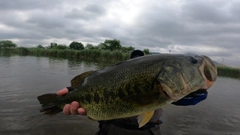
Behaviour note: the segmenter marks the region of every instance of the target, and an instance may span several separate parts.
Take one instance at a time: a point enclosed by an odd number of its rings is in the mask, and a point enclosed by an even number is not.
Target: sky
[[[67,0],[0,0],[0,40],[11,40],[19,46],[28,47],[35,47],[40,44],[47,47],[51,42],[68,45],[73,41],[80,42],[84,44],[90,43],[96,45],[108,39],[115,39],[120,40],[122,46],[132,46],[136,49],[143,49],[148,48],[151,52],[170,53],[194,53],[200,55],[206,55],[219,63],[236,67],[240,67],[240,45],[240,0],[130,0]]]

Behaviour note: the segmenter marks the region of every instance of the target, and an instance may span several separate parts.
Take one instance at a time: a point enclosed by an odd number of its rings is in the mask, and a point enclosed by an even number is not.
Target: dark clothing
[[[137,116],[128,118],[119,119],[108,121],[100,122],[99,128],[101,129],[95,134],[98,135],[161,135],[159,117],[161,117],[162,113],[162,109],[157,109],[159,110],[155,110],[154,114],[150,121],[147,124],[140,128],[138,128]]]
[[[135,58],[142,56],[144,56],[144,53],[140,50],[134,50],[131,54],[130,58],[132,59]]]

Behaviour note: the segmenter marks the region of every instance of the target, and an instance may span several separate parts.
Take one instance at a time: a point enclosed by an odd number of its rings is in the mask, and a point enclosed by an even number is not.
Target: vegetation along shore
[[[218,74],[219,76],[228,77],[240,79],[240,68],[236,68],[224,66],[219,66],[217,67],[218,71]]]
[[[28,48],[24,47],[19,47],[11,41],[8,40],[0,41],[0,44],[1,54],[7,54],[28,55],[42,56],[57,57],[69,58],[84,59],[90,59],[106,61],[120,61],[128,59],[131,51],[133,51],[135,48],[131,46],[127,47],[121,45],[119,40],[114,39],[112,40],[106,40],[102,43],[101,43],[96,46],[92,45],[93,44],[88,44],[85,46],[80,42],[76,42],[74,41],[67,46],[68,45],[54,43],[50,43],[50,45],[46,47],[41,46],[43,45],[38,45],[35,47]],[[149,50],[147,49],[142,50],[147,54],[149,54]]]
[[[114,39],[112,40],[106,40],[102,43],[100,43],[96,46],[95,46],[91,44],[87,44],[84,46],[81,42],[77,42],[73,41],[73,42],[69,44],[69,46],[62,44],[52,43],[51,42],[49,46],[45,47],[41,45],[38,45],[35,47],[28,48],[24,47],[18,47],[16,44],[9,40],[6,40],[0,41],[0,54],[3,55],[13,55],[11,54],[20,55],[31,55],[36,56],[57,57],[65,58],[82,59],[88,59],[101,61],[116,62],[117,62],[129,59],[130,52],[134,50],[135,48],[131,46],[127,47],[121,45],[119,40]],[[240,68],[236,68],[225,66],[217,66],[218,70],[218,74],[219,76],[236,78],[240,79]],[[150,54],[149,49],[145,49],[143,50],[145,54]]]

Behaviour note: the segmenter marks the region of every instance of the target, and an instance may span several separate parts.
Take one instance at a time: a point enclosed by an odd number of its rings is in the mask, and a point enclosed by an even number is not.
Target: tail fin
[[[57,106],[57,97],[59,97],[55,94],[45,94],[37,97],[40,103],[41,105],[42,103],[42,109],[39,111],[42,112],[45,114],[50,115],[54,115],[62,111],[62,109]]]

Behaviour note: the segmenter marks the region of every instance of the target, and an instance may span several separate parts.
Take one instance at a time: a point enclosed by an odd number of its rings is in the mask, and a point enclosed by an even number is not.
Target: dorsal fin
[[[85,72],[81,74],[74,77],[71,81],[71,88],[73,88],[73,89],[78,87],[83,81],[87,76],[96,71],[88,71],[86,72]]]

